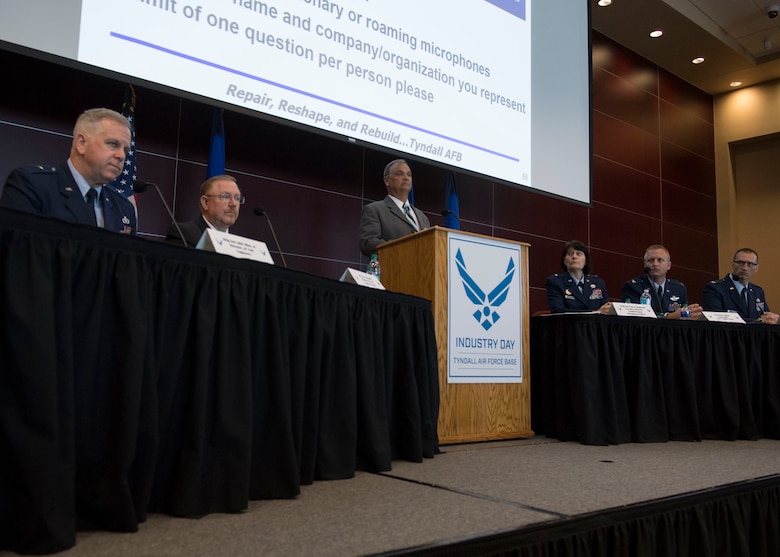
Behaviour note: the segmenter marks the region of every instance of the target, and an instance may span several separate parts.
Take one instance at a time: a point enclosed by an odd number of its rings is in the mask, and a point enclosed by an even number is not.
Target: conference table
[[[531,321],[532,420],[534,431],[557,439],[595,445],[646,442],[780,438],[780,326],[609,316],[594,314],[535,315]]]
[[[419,462],[438,453],[436,426],[439,400],[435,331],[429,300],[358,286],[275,266],[167,244],[1,209],[0,214],[0,283],[2,335],[0,342],[0,548],[25,553],[49,553],[73,546],[77,530],[92,529],[133,532],[151,511],[186,517],[245,511],[251,499],[298,497],[301,485],[320,480],[351,478],[356,470],[387,471],[395,459]]]

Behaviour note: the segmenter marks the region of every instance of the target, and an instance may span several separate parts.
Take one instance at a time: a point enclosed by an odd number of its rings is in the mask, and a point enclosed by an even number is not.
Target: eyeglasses
[[[243,205],[246,200],[245,196],[239,194],[233,195],[226,193],[220,194],[204,194],[205,197],[217,197],[221,201],[227,203],[232,199],[234,201],[238,204]]]
[[[737,266],[744,266],[755,267],[759,264],[755,262],[753,262],[740,260],[737,260],[733,261],[733,264]]]

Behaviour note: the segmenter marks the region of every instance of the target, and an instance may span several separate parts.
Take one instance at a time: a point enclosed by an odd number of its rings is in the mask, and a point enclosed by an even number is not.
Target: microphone
[[[441,216],[446,217],[450,215],[454,216],[462,230],[466,231],[462,224],[460,219],[458,215],[453,211],[449,209],[445,208],[440,212]]]
[[[280,247],[280,245],[268,213],[261,207],[254,207],[254,213],[258,216],[264,216],[268,223],[278,251],[282,260],[283,266],[287,267],[284,255]]]
[[[154,183],[141,180],[135,180],[133,184],[133,190],[137,193],[144,193],[148,187],[151,186],[155,189],[175,227],[182,242],[185,248],[188,246],[183,233],[175,219],[172,212],[164,198],[158,186]]]

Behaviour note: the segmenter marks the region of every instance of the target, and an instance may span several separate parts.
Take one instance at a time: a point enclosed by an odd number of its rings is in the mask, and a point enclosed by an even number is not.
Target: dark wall
[[[530,243],[531,312],[546,308],[544,277],[558,270],[563,243],[576,237],[591,246],[593,272],[605,278],[611,298],[619,298],[621,282],[641,272],[644,247],[657,242],[670,247],[674,267],[670,275],[688,284],[692,300],[698,301],[702,285],[717,276],[716,204],[712,98],[595,32],[593,42],[593,202],[591,208],[457,173],[461,226],[467,231]],[[361,267],[366,263],[358,251],[357,232],[362,205],[386,195],[380,173],[393,155],[226,110],[225,115],[227,172],[236,176],[248,200],[232,232],[264,241],[275,251],[267,221],[253,214],[252,208],[262,205],[270,215],[289,267],[337,279],[346,266]],[[0,91],[0,178],[22,163],[58,162],[67,158],[74,119],[86,108],[104,106],[121,110],[125,83],[1,50],[0,63],[10,77]],[[159,184],[178,220],[188,220],[197,214],[198,185],[205,179],[212,108],[201,103],[137,86],[136,123],[139,177]],[[447,170],[412,160],[416,206],[426,212],[432,224],[442,225]],[[153,241],[166,232],[169,218],[152,190],[139,198],[139,230]],[[561,164],[566,164],[566,153],[561,153]]]

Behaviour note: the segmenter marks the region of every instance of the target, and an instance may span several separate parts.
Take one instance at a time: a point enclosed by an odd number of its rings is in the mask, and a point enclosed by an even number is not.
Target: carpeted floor
[[[395,462],[392,471],[384,474],[359,473],[351,480],[320,482],[304,487],[297,499],[252,502],[247,512],[236,515],[214,514],[195,520],[152,515],[135,534],[80,532],[75,548],[59,554],[65,557],[116,556],[151,557],[180,556],[345,556],[375,554],[419,546],[437,546],[462,540],[561,520],[578,515],[650,501],[738,482],[780,474],[780,441],[764,440],[757,441],[639,444],[599,447],[536,438],[525,440],[445,446],[445,453],[422,463]]]

